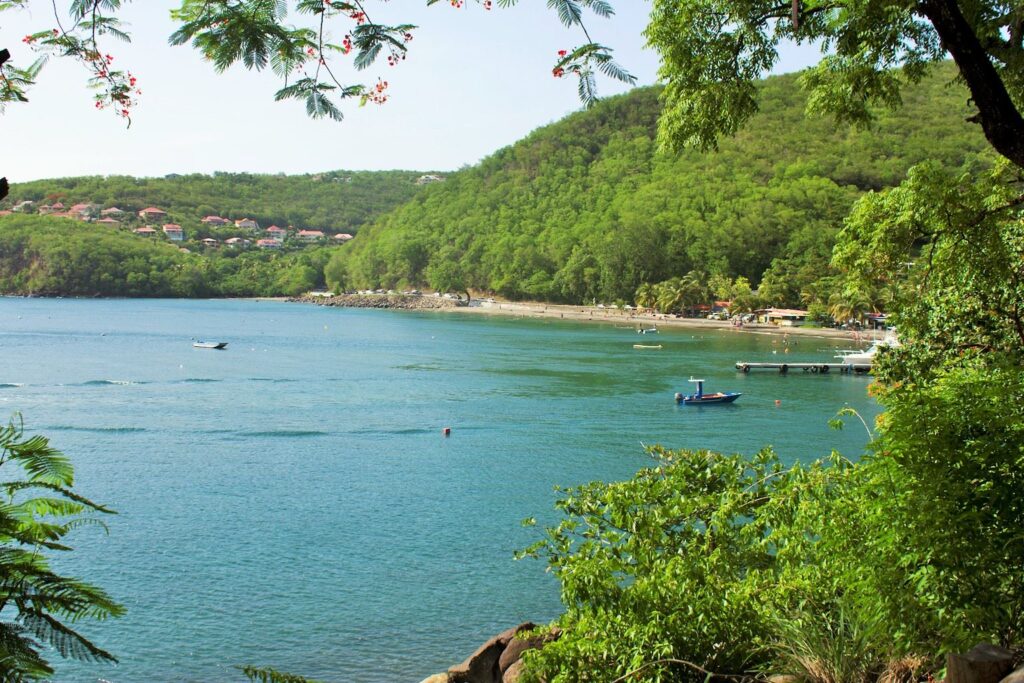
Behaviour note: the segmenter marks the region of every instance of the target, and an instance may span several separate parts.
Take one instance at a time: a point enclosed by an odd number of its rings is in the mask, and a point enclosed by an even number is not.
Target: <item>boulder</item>
[[[501,683],[501,673],[498,667],[498,661],[500,656],[517,632],[517,628],[510,628],[487,641],[475,652],[461,664],[448,668],[449,683]]]
[[[535,624],[527,622],[516,628],[516,636],[509,643],[499,658],[499,670],[503,673],[522,657],[523,653],[528,650],[542,647],[546,643],[556,639],[560,633],[557,629],[548,633],[524,637],[520,638],[518,634],[536,628]]]
[[[948,653],[947,658],[947,672],[946,683],[998,683],[1011,672],[1013,661],[1013,654],[1004,648],[986,643],[980,643],[966,653],[962,654]]]
[[[517,659],[504,672],[500,683],[518,683],[524,666],[522,659]]]
[[[1011,673],[1001,680],[1000,683],[1024,683],[1024,665]]]

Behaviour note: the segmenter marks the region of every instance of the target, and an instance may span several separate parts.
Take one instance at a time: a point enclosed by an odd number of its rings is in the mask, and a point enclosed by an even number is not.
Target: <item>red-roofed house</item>
[[[184,241],[184,233],[182,227],[176,224],[166,224],[162,226],[163,233],[172,241]]]
[[[213,238],[207,237],[209,238],[204,238],[200,241],[207,247],[215,247],[219,246],[220,242]]]
[[[98,208],[100,208],[97,205],[89,203],[81,203],[73,205],[68,212],[85,220],[95,216]]]
[[[246,239],[237,237],[233,237],[225,240],[225,244],[231,247],[243,247],[248,245],[252,242]]]
[[[147,226],[135,229],[133,232],[141,236],[151,237],[156,235],[157,232],[154,228]]]
[[[278,242],[283,242],[287,235],[287,230],[284,229],[277,226],[272,226],[266,230],[266,233],[270,239],[272,239]]]
[[[300,241],[309,242],[314,242],[324,237],[324,232],[317,230],[301,230],[297,233],[297,237]]]
[[[115,206],[103,210],[99,213],[105,217],[123,216],[126,212]]]
[[[167,216],[167,212],[155,207],[149,207],[139,212],[138,216],[144,220],[161,220]]]
[[[207,216],[200,220],[204,224],[217,227],[231,224],[231,220],[216,216]]]
[[[346,233],[338,233],[333,236],[333,239],[339,242],[346,242],[353,239],[353,235]]]
[[[95,221],[96,224],[101,225],[106,225],[111,227],[120,225],[120,221],[113,218],[106,217]]]
[[[247,218],[235,220],[235,227],[242,229],[259,230],[259,225],[255,220]]]
[[[257,248],[272,249],[277,249],[281,248],[281,243],[273,239],[261,239],[256,241]]]

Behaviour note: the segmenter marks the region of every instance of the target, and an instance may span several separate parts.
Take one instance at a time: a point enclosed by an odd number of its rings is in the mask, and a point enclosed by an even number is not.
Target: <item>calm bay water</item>
[[[233,665],[255,663],[338,683],[413,683],[460,660],[490,635],[524,620],[548,620],[559,613],[557,586],[537,561],[513,562],[512,553],[539,533],[518,526],[524,516],[552,522],[553,485],[626,478],[648,462],[640,443],[751,452],[771,443],[787,461],[824,456],[833,448],[855,457],[867,439],[859,423],[837,433],[826,422],[847,403],[870,419],[877,412],[864,377],[736,373],[735,360],[770,360],[780,341],[767,336],[727,332],[662,331],[660,351],[634,351],[635,332],[613,326],[467,316],[332,309],[257,301],[54,300],[0,298],[0,418],[21,411],[28,431],[45,434],[74,460],[78,491],[117,510],[108,535],[93,527],[74,532],[74,552],[58,566],[101,585],[128,607],[126,618],[82,628],[121,659],[119,666],[57,662],[59,681],[241,681]],[[708,379],[707,389],[745,392],[735,406],[678,407],[671,398],[692,374]],[[827,360],[843,342],[804,338],[790,349],[789,359]],[[227,351],[194,350],[191,337],[230,341]]]

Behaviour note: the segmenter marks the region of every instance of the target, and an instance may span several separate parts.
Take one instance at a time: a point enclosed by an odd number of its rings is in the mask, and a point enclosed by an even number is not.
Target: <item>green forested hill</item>
[[[168,212],[171,220],[188,228],[197,228],[202,217],[216,214],[229,219],[254,218],[264,227],[274,224],[338,232],[357,232],[360,226],[410,199],[421,189],[415,182],[423,173],[414,171],[356,172],[337,171],[320,174],[291,176],[232,173],[199,174],[156,178],[136,178],[125,176],[67,178],[43,180],[12,185],[8,203],[26,200],[51,203],[58,200],[68,206],[75,203],[95,203],[105,207],[115,206],[131,212],[155,205]]]
[[[289,253],[259,250],[245,251],[225,250],[203,254],[184,251],[166,241],[139,237],[129,232],[60,217],[0,215],[0,294],[155,297],[277,296],[295,295],[323,285],[323,268],[330,256],[327,248],[311,248]]]
[[[470,287],[511,297],[569,301],[631,299],[640,283],[662,281],[695,270],[709,275],[744,276],[757,284],[770,268],[780,301],[798,299],[801,288],[824,275],[835,235],[853,201],[864,192],[897,184],[911,165],[930,157],[952,167],[979,163],[985,144],[978,128],[963,121],[968,115],[966,90],[950,83],[955,71],[945,64],[930,79],[905,91],[905,106],[894,112],[882,112],[871,130],[856,130],[828,119],[808,119],[804,112],[806,101],[795,76],[772,77],[761,84],[761,111],[735,138],[723,140],[717,152],[689,151],[677,156],[658,154],[655,136],[659,90],[638,89],[539,130],[513,146],[502,149],[477,166],[451,175],[363,230],[328,266],[328,279],[350,287],[420,285],[443,288]]]

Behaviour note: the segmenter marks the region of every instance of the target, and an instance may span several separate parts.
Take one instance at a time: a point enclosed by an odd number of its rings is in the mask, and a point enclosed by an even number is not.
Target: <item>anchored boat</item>
[[[193,342],[193,347],[197,348],[212,349],[222,350],[225,349],[229,342],[218,342],[202,341],[198,340]]]
[[[675,399],[677,403],[688,405],[722,404],[731,403],[742,395],[738,392],[728,392],[704,393],[703,389],[704,379],[696,379],[692,377],[688,381],[697,384],[696,392],[689,394],[675,393]]]

